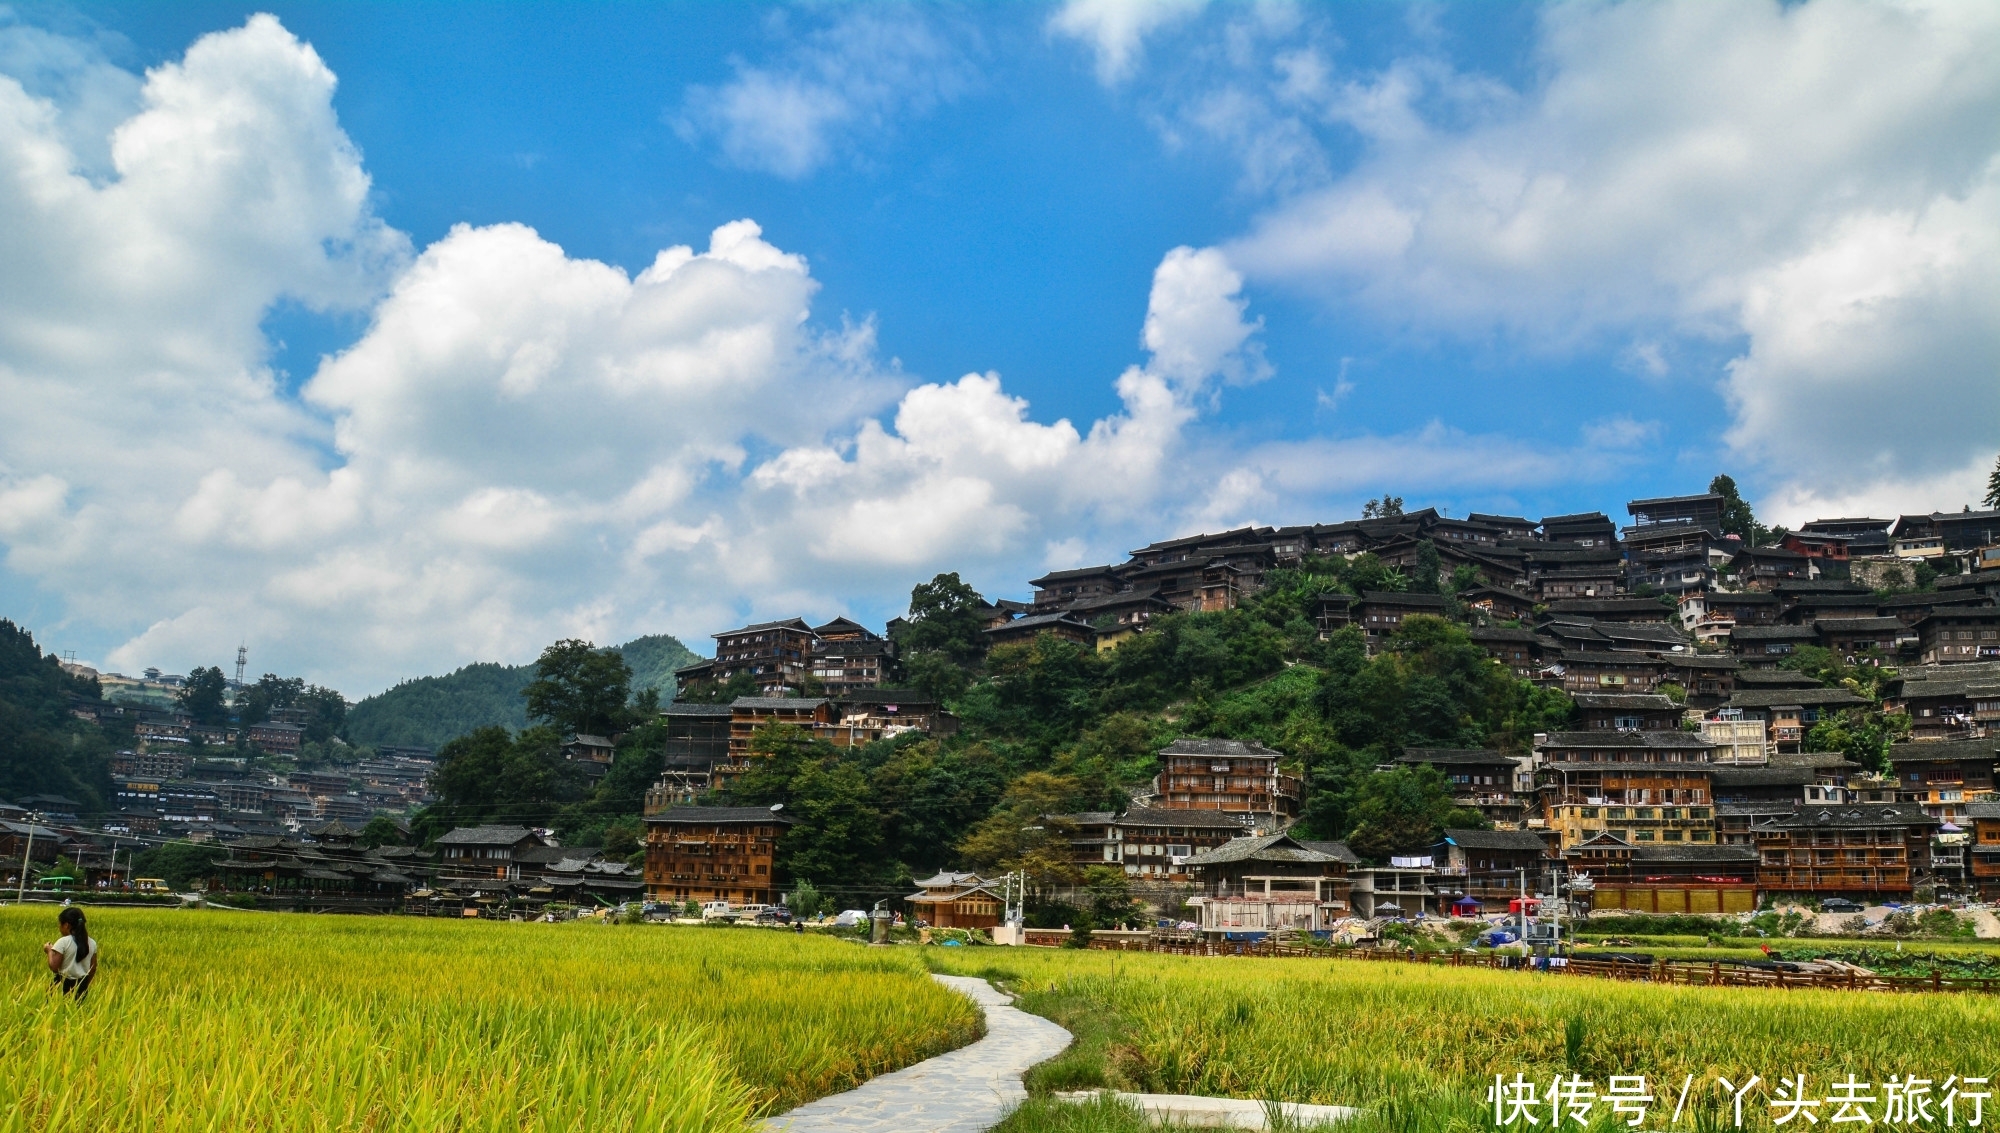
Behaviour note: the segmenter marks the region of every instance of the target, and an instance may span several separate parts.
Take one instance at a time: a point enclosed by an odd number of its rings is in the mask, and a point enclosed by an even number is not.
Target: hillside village
[[[0,853],[13,885],[59,861],[85,886],[130,886],[134,847],[199,846],[178,881],[282,907],[502,915],[597,903],[781,905],[803,892],[848,907],[887,898],[912,922],[994,929],[1014,906],[1032,923],[1167,918],[1212,934],[1326,926],[1345,919],[1502,912],[1525,894],[1564,891],[1580,908],[1668,913],[1745,913],[1780,895],[1857,906],[1953,895],[2000,898],[2000,603],[2000,510],[1814,520],[1795,532],[1762,528],[1723,477],[1708,493],[1630,501],[1625,516],[1449,516],[1386,496],[1352,522],[1221,532],[1148,544],[1120,563],[1051,572],[1029,581],[1031,598],[989,600],[949,574],[915,588],[910,613],[877,631],[850,620],[775,619],[714,634],[715,654],[676,671],[677,698],[584,715],[545,711],[540,728],[479,730],[439,748],[377,744],[338,768],[272,772],[175,712],[115,702],[71,675],[63,710],[131,743],[106,755],[115,805],[98,815],[59,793],[23,794],[0,810]],[[296,753],[311,722],[305,708],[268,712],[237,744],[255,755]],[[506,787],[521,766],[535,784]]]

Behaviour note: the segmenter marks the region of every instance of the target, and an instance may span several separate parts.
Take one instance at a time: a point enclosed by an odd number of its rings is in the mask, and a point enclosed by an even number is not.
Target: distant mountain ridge
[[[347,712],[344,731],[351,742],[363,745],[416,745],[433,747],[483,726],[500,725],[517,731],[527,726],[526,705],[521,691],[535,676],[534,664],[509,666],[488,662],[469,664],[449,674],[411,679],[361,701]],[[675,689],[673,671],[700,658],[671,635],[644,636],[615,647],[633,670],[632,691],[657,688],[663,701],[672,699]]]

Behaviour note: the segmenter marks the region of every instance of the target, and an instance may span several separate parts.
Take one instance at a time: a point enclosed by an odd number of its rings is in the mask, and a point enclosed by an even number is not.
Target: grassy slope
[[[1650,1083],[1714,1080],[1806,1072],[1816,1087],[1849,1072],[1878,1083],[1892,1074],[2000,1076],[2000,997],[1661,987],[1508,972],[1469,971],[1337,960],[1208,959],[1031,949],[976,949],[927,952],[935,967],[998,979],[1020,992],[1023,1008],[1051,1017],[1079,1035],[1077,1048],[1037,1070],[1029,1082],[1036,1091],[1100,1087],[1379,1107],[1357,1133],[1378,1125],[1405,1130],[1491,1125],[1480,1099],[1493,1074],[1521,1072],[1545,1082],[1556,1072],[1578,1072],[1601,1083],[1611,1074],[1646,1074]],[[1025,1111],[1008,1131],[1090,1127],[1037,1116]],[[1124,1128],[1108,1117],[1101,1128]]]
[[[560,1129],[677,1131],[740,1130],[751,1116],[777,1112],[971,1041],[982,1027],[976,1008],[927,979],[914,955],[753,930],[441,922],[402,918],[343,918],[110,909],[89,913],[106,958],[99,984],[83,1006],[49,996],[38,945],[54,937],[52,908],[0,909],[0,955],[11,957],[12,980],[0,993],[0,1128],[60,1131],[262,1129],[475,1130]]]
[[[479,727],[497,724],[517,731],[526,726],[526,709],[520,690],[534,678],[534,666],[481,663],[464,667],[448,675],[412,679],[360,702],[346,716],[346,734],[358,744],[407,744],[435,746]],[[665,701],[673,696],[673,670],[694,660],[696,656],[671,635],[651,635],[617,646],[633,670],[632,691],[656,687]]]

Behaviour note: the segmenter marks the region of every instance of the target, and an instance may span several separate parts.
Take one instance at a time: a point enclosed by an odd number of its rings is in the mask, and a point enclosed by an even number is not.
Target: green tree
[[[274,710],[289,708],[305,693],[306,683],[302,678],[282,678],[272,673],[266,673],[253,685],[239,691],[236,702],[238,720],[247,727],[267,721]]]
[[[1115,866],[1091,866],[1084,871],[1084,883],[1089,894],[1089,918],[1093,926],[1110,929],[1136,927],[1145,918],[1145,906],[1132,896],[1129,878],[1122,868]]]
[[[122,742],[114,744],[104,728],[71,716],[69,696],[81,696],[92,702],[101,698],[96,682],[75,679],[62,670],[56,656],[43,654],[32,635],[8,620],[0,619],[0,797],[17,799],[28,794],[57,794],[74,798],[87,809],[96,810],[111,793],[108,758],[117,747],[130,746],[130,730],[121,730]]]
[[[1988,479],[1986,493],[1982,500],[1983,506],[1989,509],[2000,509],[2000,457],[1996,457],[1995,467]]]
[[[908,653],[936,652],[963,666],[976,661],[984,651],[984,624],[979,612],[985,605],[984,598],[954,572],[938,574],[929,582],[913,587],[907,618],[894,630],[899,648]]]
[[[1754,546],[1766,541],[1770,532],[1758,523],[1749,504],[1743,500],[1733,478],[1725,474],[1719,474],[1710,482],[1709,491],[1723,497],[1721,507],[1721,533],[1738,535],[1747,545]]]
[[[794,917],[802,919],[816,918],[831,908],[831,903],[814,885],[811,881],[802,879],[787,896],[786,901],[787,906]]]
[[[1346,841],[1357,855],[1379,861],[1395,854],[1417,854],[1436,844],[1444,827],[1485,828],[1491,824],[1479,810],[1457,807],[1452,800],[1449,783],[1435,767],[1416,766],[1369,774],[1357,783],[1351,811],[1353,826]]]
[[[627,708],[631,671],[621,655],[612,650],[600,650],[583,640],[565,639],[546,648],[536,663],[536,679],[524,688],[529,718],[545,721],[570,733],[606,735],[622,730],[629,719]]]
[[[308,687],[293,706],[305,709],[304,740],[310,743],[326,743],[339,733],[343,725],[348,705],[344,696],[334,689],[314,685]]]
[[[174,890],[185,890],[205,882],[214,871],[214,866],[228,855],[224,847],[211,843],[170,842],[138,854],[132,864],[132,876],[163,878]]]
[[[228,681],[219,667],[194,667],[176,695],[176,706],[197,724],[216,725],[225,723],[230,715],[227,703]]]
[[[761,687],[755,676],[746,670],[738,670],[725,682],[709,680],[692,682],[677,692],[676,700],[687,703],[728,704],[741,697],[761,695]]]
[[[566,804],[581,800],[586,785],[581,770],[560,756],[561,735],[546,727],[529,728],[516,737],[498,725],[478,729],[444,745],[437,753],[438,767],[430,781],[437,800],[414,818],[412,826],[426,844],[454,827],[493,823],[546,825],[552,822]]]
[[[1385,494],[1382,498],[1368,500],[1363,508],[1362,519],[1401,517],[1404,513],[1404,497]]]
[[[386,845],[401,845],[404,841],[403,833],[392,819],[385,815],[377,814],[366,823],[357,835],[357,841],[363,846],[371,849]]]
[[[971,684],[971,674],[942,650],[925,650],[904,655],[901,661],[905,685],[940,703],[956,700]]]
[[[1822,719],[1807,732],[1803,745],[1808,752],[1839,752],[1872,773],[1888,773],[1892,771],[1888,758],[1889,749],[1899,732],[1907,730],[1909,722],[1908,716],[1889,716],[1869,710],[1848,709]]]
[[[1435,544],[1430,538],[1418,541],[1412,576],[1409,583],[1410,592],[1434,594],[1439,592],[1439,585],[1442,568],[1439,554]]]

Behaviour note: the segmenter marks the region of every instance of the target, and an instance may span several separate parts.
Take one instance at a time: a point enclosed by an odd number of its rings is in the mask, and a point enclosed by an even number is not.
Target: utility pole
[[[1524,959],[1530,954],[1530,947],[1528,942],[1527,919],[1527,896],[1525,886],[1525,867],[1519,867],[1519,891],[1518,922],[1520,933],[1521,953]]]
[[[17,903],[24,901],[26,884],[30,867],[35,828],[34,822],[31,814],[28,824],[28,834],[22,863],[19,888],[17,892]]]
[[[1553,893],[1552,907],[1553,911],[1554,936],[1553,945],[1557,956],[1562,956],[1561,916],[1562,906],[1565,899],[1562,875],[1562,864],[1558,862],[1552,865]]]

